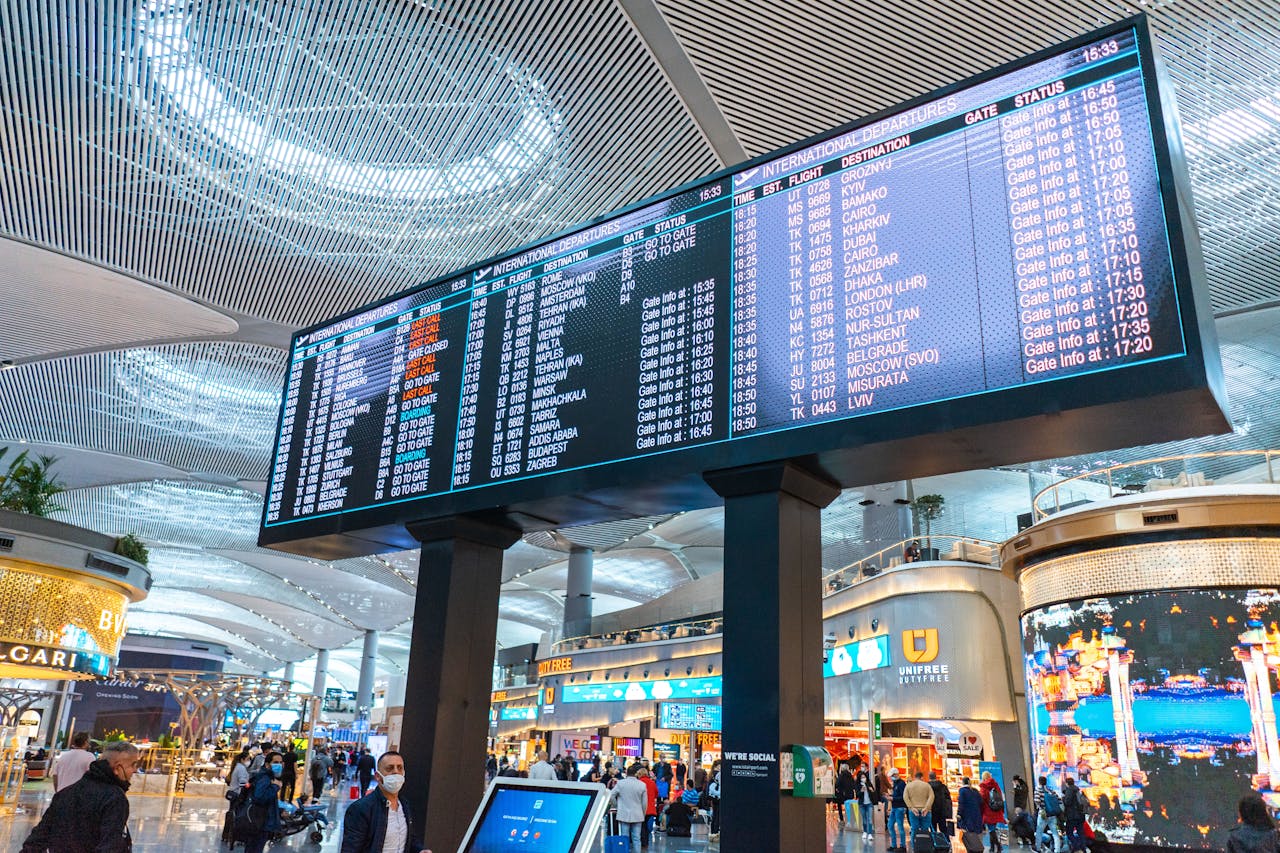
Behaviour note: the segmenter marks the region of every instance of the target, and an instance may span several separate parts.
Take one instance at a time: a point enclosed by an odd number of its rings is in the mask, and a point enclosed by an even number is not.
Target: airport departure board
[[[1153,133],[1154,75],[1143,67],[1145,24],[1115,29],[730,172],[294,336],[262,541],[290,540],[289,524],[418,500],[428,516],[432,498],[489,489],[474,505],[502,505],[504,486],[556,474],[791,431],[797,454],[824,449],[805,446],[804,431],[811,426],[1183,355],[1186,350],[1173,270],[1169,193],[1161,195],[1159,135]]]

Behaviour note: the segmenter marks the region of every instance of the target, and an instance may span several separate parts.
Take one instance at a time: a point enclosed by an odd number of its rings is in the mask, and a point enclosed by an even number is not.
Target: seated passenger
[[[690,837],[692,832],[692,809],[680,799],[667,806],[665,813],[666,817],[666,831],[669,837]]]

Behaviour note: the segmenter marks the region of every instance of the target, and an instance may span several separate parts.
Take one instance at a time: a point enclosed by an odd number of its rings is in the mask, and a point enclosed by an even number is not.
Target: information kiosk
[[[608,790],[602,784],[510,778],[496,778],[489,786],[457,853],[494,853],[515,850],[525,853],[587,853],[594,850],[610,798]]]

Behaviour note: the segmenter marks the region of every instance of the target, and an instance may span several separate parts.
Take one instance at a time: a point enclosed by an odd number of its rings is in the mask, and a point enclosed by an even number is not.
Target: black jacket
[[[1083,820],[1086,816],[1087,808],[1087,801],[1078,785],[1065,785],[1062,792],[1063,814],[1065,821]]]
[[[343,819],[341,853],[382,853],[388,822],[389,803],[379,787],[354,803],[348,808]],[[405,853],[419,853],[425,846],[422,841],[422,828],[404,799],[399,799],[399,806],[404,814],[408,831],[406,841]]]
[[[371,777],[376,767],[376,761],[371,754],[365,753],[358,760],[356,767],[359,774],[363,777]]]
[[[953,804],[950,792],[946,784],[939,780],[933,780],[929,782],[934,794],[934,799],[931,811],[932,818],[935,824],[953,818]]]
[[[130,785],[114,776],[108,760],[100,759],[93,762],[82,779],[54,795],[47,811],[21,848],[21,853],[125,853],[133,849],[127,826],[129,804],[125,793]]]

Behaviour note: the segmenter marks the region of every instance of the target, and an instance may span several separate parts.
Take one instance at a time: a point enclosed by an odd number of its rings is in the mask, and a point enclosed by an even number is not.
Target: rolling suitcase
[[[912,839],[912,849],[913,853],[934,853],[935,849],[934,834],[929,828],[915,833]]]

